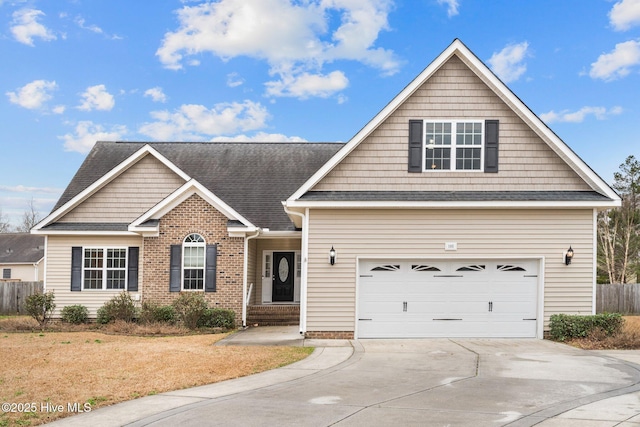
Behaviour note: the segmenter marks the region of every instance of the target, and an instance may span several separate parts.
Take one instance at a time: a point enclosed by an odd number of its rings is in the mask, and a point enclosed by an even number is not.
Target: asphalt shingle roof
[[[33,263],[37,262],[44,257],[44,236],[32,235],[28,233],[0,233],[0,264],[23,263]]]
[[[152,147],[187,174],[199,182],[255,225],[274,230],[293,230],[294,226],[280,203],[292,194],[342,147],[341,143],[179,143],[147,143]],[[53,209],[56,210],[147,144],[139,142],[97,142]]]

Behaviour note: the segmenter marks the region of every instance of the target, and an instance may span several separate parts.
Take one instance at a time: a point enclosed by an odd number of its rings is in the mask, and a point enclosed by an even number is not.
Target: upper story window
[[[434,171],[465,171],[491,173],[498,173],[499,167],[499,120],[493,119],[481,121],[475,120],[449,120],[409,119],[408,173],[420,173]]]
[[[184,240],[183,245],[183,280],[182,282],[184,290],[204,290],[205,265],[205,249],[206,245],[204,239],[200,234],[189,234]]]
[[[423,170],[455,170],[478,171],[482,170],[483,164],[483,123],[478,121],[424,121],[424,155],[425,161]]]
[[[11,279],[11,269],[9,268],[4,268],[3,270],[3,274],[2,278],[5,279]]]

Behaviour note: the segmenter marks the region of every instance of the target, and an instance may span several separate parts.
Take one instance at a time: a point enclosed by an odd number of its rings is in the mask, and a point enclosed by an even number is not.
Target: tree
[[[10,223],[8,221],[4,215],[1,208],[0,209],[0,233],[7,233],[11,231]]]
[[[32,197],[28,204],[27,208],[28,209],[24,211],[21,224],[15,229],[19,232],[29,232],[40,220],[40,213],[36,209],[34,204],[34,200]]]
[[[600,271],[599,277],[606,276],[610,283],[626,283],[630,280],[636,280],[640,269],[640,162],[631,154],[620,167],[620,172],[614,173],[614,182],[613,187],[623,198],[621,207],[598,213],[598,267]]]

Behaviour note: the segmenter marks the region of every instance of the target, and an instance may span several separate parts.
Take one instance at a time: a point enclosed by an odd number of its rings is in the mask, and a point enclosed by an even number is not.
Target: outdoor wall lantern
[[[333,246],[332,247],[329,252],[329,260],[331,265],[333,265],[335,264],[336,256],[336,252]]]
[[[574,252],[571,246],[570,246],[568,250],[565,252],[564,261],[566,265],[570,265],[572,261],[573,255],[574,257]]]

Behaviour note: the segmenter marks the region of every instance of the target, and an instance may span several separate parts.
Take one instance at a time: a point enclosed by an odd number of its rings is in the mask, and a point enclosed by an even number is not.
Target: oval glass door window
[[[289,264],[287,259],[283,257],[280,260],[278,268],[280,281],[284,283],[287,279],[289,274]]]

